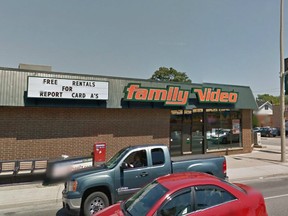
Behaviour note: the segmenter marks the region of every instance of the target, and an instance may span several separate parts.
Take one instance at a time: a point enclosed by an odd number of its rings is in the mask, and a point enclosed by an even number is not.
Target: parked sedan
[[[211,135],[211,139],[210,139],[213,144],[226,144],[235,143],[239,143],[239,134],[234,134],[231,129],[220,129],[219,132],[214,135]]]
[[[253,130],[254,133],[260,132],[261,128],[259,127],[254,127]]]
[[[271,128],[271,133],[273,137],[280,136],[280,130],[277,128]]]
[[[272,137],[273,136],[272,131],[270,127],[262,127],[260,130],[261,136],[264,137]]]
[[[242,184],[232,184],[207,174],[194,172],[187,173],[182,173],[172,174],[160,177],[139,191],[126,201],[120,202],[94,214],[94,216],[105,216],[109,215],[122,216],[126,215],[137,216],[141,215],[152,216],[176,216],[180,215],[203,216],[207,215],[236,216],[267,216],[266,208],[264,199],[261,193],[250,187]]]

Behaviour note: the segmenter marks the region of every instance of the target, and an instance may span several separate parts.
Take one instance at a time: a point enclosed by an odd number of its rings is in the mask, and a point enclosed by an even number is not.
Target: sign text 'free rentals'
[[[28,77],[28,92],[27,96],[33,98],[48,98],[71,99],[77,99],[98,100],[108,100],[108,82],[95,81],[62,79],[54,78],[32,77]]]

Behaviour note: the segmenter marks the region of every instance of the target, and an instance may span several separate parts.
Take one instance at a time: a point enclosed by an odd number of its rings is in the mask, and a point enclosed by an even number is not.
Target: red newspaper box
[[[105,162],[106,158],[106,143],[101,142],[101,143],[99,142],[94,144],[93,153],[94,156],[93,157],[94,165],[99,162]]]

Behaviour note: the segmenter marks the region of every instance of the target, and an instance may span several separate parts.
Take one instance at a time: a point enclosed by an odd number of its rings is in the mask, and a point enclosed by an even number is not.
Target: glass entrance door
[[[192,110],[171,110],[170,133],[170,152],[172,156],[184,155],[189,154],[204,154],[204,123],[203,118],[204,120],[204,114],[203,109],[194,109]]]
[[[192,154],[203,154],[204,152],[204,126],[203,117],[204,119],[203,109],[195,109],[193,110],[192,119]]]
[[[183,130],[182,139],[182,152],[183,156],[185,154],[192,154],[191,143],[191,123],[188,125],[183,125],[182,132]]]
[[[170,128],[170,152],[171,156],[177,156],[182,154],[182,130],[183,114],[183,110],[173,110],[171,111]]]
[[[171,156],[178,156],[182,154],[182,131],[180,130],[175,129],[173,130],[172,128],[170,136],[170,152]]]

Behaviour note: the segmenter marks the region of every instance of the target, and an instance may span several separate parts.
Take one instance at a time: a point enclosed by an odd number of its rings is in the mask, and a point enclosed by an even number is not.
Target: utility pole
[[[285,118],[285,114],[284,116],[285,110],[285,95],[284,91],[285,83],[284,61],[284,57],[283,40],[284,31],[283,26],[284,18],[283,20],[284,14],[284,0],[280,0],[280,108],[281,116],[280,114],[281,122],[280,128],[281,138],[281,162],[286,162],[286,143]]]

